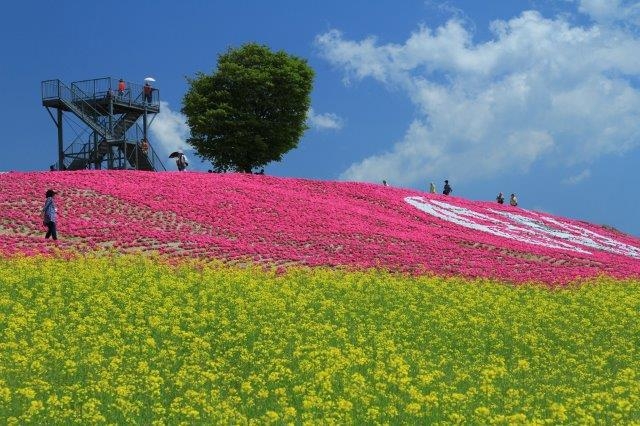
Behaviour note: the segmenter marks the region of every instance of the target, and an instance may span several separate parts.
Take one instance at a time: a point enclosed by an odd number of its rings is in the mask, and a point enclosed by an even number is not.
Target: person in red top
[[[146,82],[143,88],[144,99],[147,103],[151,104],[152,100],[152,91],[153,89],[149,83],[150,82]]]
[[[118,83],[118,95],[119,97],[123,97],[126,89],[126,85],[125,81],[121,78]]]

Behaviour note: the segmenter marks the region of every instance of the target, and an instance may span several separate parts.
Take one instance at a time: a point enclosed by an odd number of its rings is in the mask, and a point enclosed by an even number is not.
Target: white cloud
[[[579,7],[579,11],[588,15],[595,21],[603,23],[611,23],[617,21],[625,21],[636,25],[640,23],[640,2],[635,1],[609,0],[577,0]]]
[[[564,16],[548,20],[535,11],[527,11],[512,19],[495,21],[491,25],[493,39],[477,44],[459,20],[453,19],[438,28],[419,27],[403,44],[379,44],[375,36],[359,41],[348,40],[336,29],[320,35],[315,39],[323,57],[342,70],[348,80],[374,79],[382,84],[402,89],[415,105],[418,115],[403,137],[387,150],[351,165],[341,176],[348,180],[379,181],[381,175],[399,184],[418,183],[427,176],[445,176],[459,180],[489,177],[515,171],[526,171],[538,162],[560,165],[588,164],[604,155],[627,152],[640,144],[640,122],[637,118],[640,107],[640,91],[634,86],[633,79],[640,76],[640,39],[631,31],[621,27],[598,25],[585,27],[572,25]],[[595,11],[597,2],[583,0],[581,5]]]
[[[186,150],[190,150],[190,145],[187,144],[186,140],[189,136],[189,128],[186,123],[186,117],[179,112],[170,109],[168,102],[160,101],[160,111],[155,117],[149,129],[152,135],[151,142],[160,158],[165,159],[170,153],[179,149]]]
[[[579,0],[579,11],[589,15],[596,20],[610,20],[615,17],[620,7],[620,3],[619,0]]]
[[[331,113],[316,114],[311,107],[308,112],[307,121],[308,125],[312,128],[319,130],[339,130],[344,126],[344,121],[339,117],[335,114]]]
[[[465,22],[465,25],[475,28],[474,24],[471,18],[466,14],[464,10],[458,7],[447,1],[439,0],[425,0],[425,6],[436,12],[440,15],[455,17],[456,20],[463,21]]]
[[[572,176],[571,176],[563,180],[563,183],[569,185],[575,185],[587,179],[591,176],[591,172],[588,168],[576,175]]]

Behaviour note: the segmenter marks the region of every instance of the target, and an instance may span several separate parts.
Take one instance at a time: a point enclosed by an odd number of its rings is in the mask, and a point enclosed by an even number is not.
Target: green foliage
[[[191,130],[191,136],[188,141],[201,157],[211,161],[216,171],[231,170],[249,172],[272,161],[280,161],[285,153],[296,147],[306,128],[306,118],[309,107],[314,73],[305,60],[288,54],[283,51],[273,52],[266,46],[250,43],[238,49],[231,49],[219,56],[217,70],[211,74],[197,73],[195,77],[188,79],[189,88],[183,99],[183,112],[187,117],[187,122]]]

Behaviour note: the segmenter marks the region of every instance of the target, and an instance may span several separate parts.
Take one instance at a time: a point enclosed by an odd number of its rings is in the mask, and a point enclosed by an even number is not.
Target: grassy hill
[[[372,184],[316,181],[240,174],[161,173],[126,171],[82,171],[65,173],[6,173],[0,175],[1,242],[0,253],[5,255],[47,253],[59,250],[82,253],[111,249],[120,252],[152,252],[171,257],[221,259],[228,263],[259,263],[270,265],[342,266],[354,269],[379,268],[416,274],[496,278],[517,282],[532,281],[561,284],[602,274],[623,278],[640,276],[640,240],[603,227],[508,206]],[[39,214],[48,187],[57,191],[60,239],[58,245],[46,244]]]
[[[640,320],[639,240],[610,229],[519,208],[369,184],[324,182],[253,175],[87,171],[56,173],[0,173],[0,424],[635,424],[640,416]],[[45,240],[39,213],[48,187],[58,191],[59,241]]]

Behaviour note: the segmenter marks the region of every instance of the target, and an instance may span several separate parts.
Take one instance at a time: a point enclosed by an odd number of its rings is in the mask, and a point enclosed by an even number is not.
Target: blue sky
[[[0,170],[45,170],[56,161],[56,128],[41,102],[40,81],[57,77],[65,82],[110,76],[136,82],[153,75],[164,104],[152,127],[151,143],[163,153],[182,147],[189,132],[179,111],[187,85],[186,78],[199,71],[213,72],[219,54],[250,41],[306,58],[316,73],[308,130],[297,148],[265,169],[271,175],[328,180],[387,181],[392,185],[426,190],[431,180],[441,189],[443,179],[450,179],[455,195],[478,200],[493,200],[498,191],[517,194],[522,207],[611,226],[640,237],[638,171],[640,156],[640,3],[622,0],[517,0],[480,2],[476,0],[334,1],[176,1],[100,2],[64,1],[52,3],[28,1],[6,3],[0,18],[3,94],[0,110],[4,156],[0,157]],[[205,171],[210,167],[191,154],[192,170]],[[169,170],[176,166],[167,160]]]

